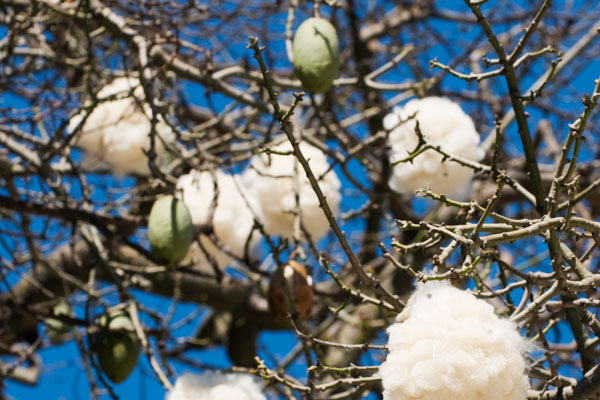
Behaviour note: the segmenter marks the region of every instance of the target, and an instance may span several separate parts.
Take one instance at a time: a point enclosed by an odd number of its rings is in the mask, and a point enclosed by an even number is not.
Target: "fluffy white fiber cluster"
[[[511,321],[497,318],[492,306],[486,302],[478,299],[468,292],[457,289],[443,282],[431,282],[419,286],[408,302],[407,307],[397,318],[397,322],[388,329],[389,339],[388,343],[389,353],[379,372],[382,378],[385,400],[525,400],[529,384],[525,372],[524,353],[528,346]]]
[[[295,187],[298,187],[301,221],[313,239],[318,240],[328,231],[329,226],[317,199],[303,170],[292,153],[291,143],[286,142],[271,148],[276,152],[285,154],[258,155],[253,158],[250,166],[241,177],[229,175],[221,171],[193,171],[178,178],[176,195],[184,201],[196,226],[212,225],[216,241],[205,235],[200,235],[200,241],[206,253],[216,260],[219,267],[223,268],[231,262],[234,256],[240,258],[244,256],[248,241],[248,250],[252,250],[258,243],[261,237],[260,232],[253,230],[255,218],[262,222],[267,233],[292,238],[294,230],[294,216],[292,211],[296,209]],[[337,215],[339,208],[341,183],[333,171],[328,172],[329,166],[325,154],[318,149],[306,143],[301,143],[301,149],[318,178],[326,172],[319,182],[333,212]],[[194,250],[194,254],[202,254]]]
[[[294,155],[291,144],[287,141],[271,148],[274,152],[290,154],[259,154],[253,157],[250,167],[244,173],[244,182],[249,191],[257,200],[261,208],[265,231],[271,235],[280,235],[287,238],[292,238],[294,231],[294,211],[299,203],[300,220],[313,240],[319,240],[329,229],[329,224],[323,212],[319,206],[319,202],[302,167]],[[338,215],[341,196],[340,191],[341,184],[335,172],[330,170],[326,155],[319,149],[305,142],[300,142],[300,149],[307,160],[315,176],[319,181],[319,185],[334,215]],[[296,198],[296,191],[299,195],[298,202]]]
[[[189,211],[193,222],[196,226],[212,225],[216,237],[219,241],[213,242],[207,235],[201,235],[200,240],[207,253],[215,259],[221,268],[227,266],[232,260],[231,254],[237,257],[243,257],[248,237],[252,234],[248,249],[252,249],[259,241],[261,235],[258,231],[253,232],[254,219],[258,208],[252,196],[246,194],[240,183],[236,182],[236,177],[219,170],[213,172],[192,170],[189,174],[180,176],[177,183],[177,196],[183,200]]]
[[[452,155],[478,162],[485,154],[479,146],[480,138],[472,120],[457,104],[446,98],[434,97],[410,100],[401,108],[395,108],[393,113],[387,115],[383,121],[384,128],[391,131],[389,135],[389,142],[391,146],[391,161],[405,159],[418,143],[418,138],[415,132],[416,121],[418,121],[422,133],[431,144],[439,146]],[[410,162],[400,163],[395,166],[389,182],[391,189],[400,193],[413,193],[418,189],[428,187],[433,191],[451,197],[461,199],[468,195],[473,171],[455,162],[446,160],[442,164],[442,155],[432,150],[428,150],[419,155]],[[407,121],[413,114],[415,117]]]
[[[133,174],[146,175],[150,174],[147,155],[143,152],[150,150],[151,114],[150,106],[144,102],[144,92],[138,79],[127,77],[121,77],[115,79],[99,91],[97,95],[100,101],[85,121],[77,140],[76,144],[85,151],[86,156],[84,160],[83,167],[91,170],[108,167],[115,173],[119,175]],[[159,115],[156,127],[155,148],[158,155],[165,149],[158,135],[166,142],[174,140],[174,133]],[[68,128],[68,132],[73,132],[87,114],[85,110],[71,118]],[[105,100],[114,96],[115,100]]]
[[[220,374],[213,372],[207,372],[202,375],[185,374],[178,378],[172,391],[167,394],[166,400],[267,400],[256,381],[251,376],[240,374]]]

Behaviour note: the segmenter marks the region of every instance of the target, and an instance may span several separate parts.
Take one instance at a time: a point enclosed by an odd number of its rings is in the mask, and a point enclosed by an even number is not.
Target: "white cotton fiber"
[[[294,211],[298,204],[302,223],[306,228],[312,239],[316,241],[325,235],[330,229],[329,224],[322,210],[319,206],[319,202],[302,167],[293,154],[292,145],[287,141],[270,148],[274,151],[281,153],[289,153],[289,155],[273,154],[268,155],[263,153],[254,156],[248,169],[244,173],[244,182],[249,191],[257,200],[261,208],[265,231],[271,235],[280,235],[287,238],[294,238]],[[341,184],[335,172],[330,170],[326,155],[319,149],[305,142],[300,142],[300,150],[308,161],[314,175],[319,181],[319,186],[325,196],[334,215],[338,214],[341,197],[340,190]],[[296,200],[296,191],[299,195],[299,201]]]
[[[380,367],[385,400],[525,400],[529,382],[525,372],[524,354],[527,349],[527,343],[519,334],[514,323],[508,320],[498,318],[490,304],[475,297],[469,292],[457,289],[444,282],[430,282],[419,286],[408,302],[407,306],[397,318],[397,322],[389,327],[388,357]]]
[[[472,120],[457,104],[446,98],[434,97],[410,100],[401,108],[397,108],[383,119],[384,128],[390,130],[389,139],[391,150],[390,156],[392,162],[406,158],[418,145],[418,138],[415,132],[416,121],[418,121],[422,133],[431,144],[439,146],[449,154],[473,161],[480,161],[485,154],[479,146],[480,138]],[[442,163],[443,156],[433,150],[427,150],[409,162],[400,163],[395,166],[389,181],[391,189],[400,193],[413,193],[418,189],[428,187],[434,192],[458,199],[462,199],[468,195],[473,170],[452,161],[447,160]],[[403,122],[412,116],[416,115],[413,119]]]
[[[266,400],[265,396],[262,392],[260,387],[252,377],[248,375],[238,374],[221,374],[213,372],[206,372],[201,375],[185,374],[178,378],[173,389],[167,395],[166,400]]]
[[[244,193],[240,182],[235,182],[237,178],[222,171],[193,171],[178,178],[176,196],[183,200],[189,211],[193,222],[196,226],[212,225],[218,243],[214,243],[207,235],[201,235],[200,240],[203,247],[210,256],[214,257],[218,264],[222,268],[228,265],[232,260],[230,253],[239,258],[244,256],[246,243],[251,233],[252,235],[248,250],[252,249],[260,239],[260,234],[257,230],[253,232],[254,220],[258,207],[252,197]],[[219,195],[215,197],[215,186]]]
[[[83,165],[84,168],[93,170],[108,167],[116,174],[121,175],[131,174],[144,175],[150,174],[146,152],[150,149],[151,118],[152,114],[149,104],[145,103],[144,91],[138,80],[134,78],[121,77],[115,79],[99,91],[97,95],[100,102],[95,106],[86,120],[76,140],[76,145],[84,150],[86,155]],[[155,152],[160,155],[165,149],[160,137],[166,142],[174,141],[174,133],[159,115],[156,122]],[[68,132],[73,132],[86,115],[86,111],[82,111],[69,120]],[[101,101],[114,96],[115,100]]]

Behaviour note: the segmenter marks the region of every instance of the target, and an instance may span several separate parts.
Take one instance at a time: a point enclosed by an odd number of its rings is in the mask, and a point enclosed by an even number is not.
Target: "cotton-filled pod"
[[[458,104],[446,98],[436,97],[428,97],[409,101],[402,107],[397,107],[383,119],[384,128],[390,131],[388,140],[391,147],[390,156],[391,162],[406,159],[417,146],[419,141],[415,129],[418,120],[420,130],[427,141],[452,155],[471,161],[480,161],[484,155],[483,149],[479,147],[480,137],[471,118],[464,112]],[[473,170],[450,160],[444,160],[442,155],[431,149],[418,155],[410,162],[400,163],[394,166],[389,182],[390,188],[396,192],[413,194],[418,189],[429,187],[433,192],[446,195],[452,198],[463,199],[468,195],[471,180],[474,174]]]
[[[290,239],[294,237],[294,212],[299,206],[300,220],[314,241],[319,240],[329,231],[330,226],[322,210],[319,206],[319,201],[302,167],[294,155],[292,145],[286,141],[270,148],[273,152],[269,154],[263,153],[253,156],[250,167],[243,174],[245,184],[249,193],[255,197],[261,209],[265,231],[271,235],[278,235]],[[326,155],[319,149],[305,142],[301,142],[299,146],[302,153],[307,160],[334,215],[339,214],[340,193],[341,183],[335,172],[331,170]],[[297,205],[296,192],[299,196]]]
[[[213,241],[208,235],[200,234],[200,241],[204,250],[215,259],[218,265],[223,268],[231,262],[234,257],[241,258],[245,255],[246,247],[249,251],[254,248],[260,239],[260,232],[253,230],[255,218],[259,218],[258,213],[259,208],[255,203],[254,198],[245,192],[238,177],[227,174],[220,170],[212,171],[200,171],[194,170],[178,178],[176,195],[183,200],[191,214],[192,222],[197,226],[212,226],[214,234],[217,240]]]
[[[379,371],[382,379],[384,400],[526,400],[529,381],[525,372],[526,365],[524,355],[528,347],[527,343],[520,335],[515,324],[507,319],[498,318],[490,304],[475,297],[469,292],[457,289],[444,282],[429,282],[419,286],[408,302],[406,307],[397,318],[397,322],[389,327],[388,354]]]
[[[138,79],[130,77],[118,77],[102,88],[97,94],[99,102],[92,110],[77,135],[75,144],[86,152],[83,164],[84,169],[95,170],[108,167],[117,175],[135,174],[144,176],[150,174],[147,153],[151,146],[152,113],[150,105],[146,103],[144,91]],[[168,143],[174,141],[175,136],[172,130],[159,114],[155,126],[155,136],[154,141],[156,154],[164,153],[165,149],[163,142]],[[68,131],[72,133],[88,113],[83,110],[69,120]]]
[[[173,389],[166,395],[166,400],[266,400],[266,396],[262,392],[260,387],[257,382],[252,376],[240,374],[224,374],[208,371],[200,375],[196,375],[187,373],[178,378]]]

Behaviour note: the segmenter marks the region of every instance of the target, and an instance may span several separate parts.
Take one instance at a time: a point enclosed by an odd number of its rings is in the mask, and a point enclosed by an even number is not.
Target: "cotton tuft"
[[[246,243],[251,234],[248,250],[252,249],[260,239],[260,233],[253,230],[255,214],[259,208],[252,197],[246,194],[234,176],[225,173],[219,170],[213,172],[192,170],[189,174],[180,176],[177,183],[177,196],[183,200],[189,211],[194,225],[199,226],[211,225],[218,242],[216,243],[204,234],[199,237],[205,251],[216,260],[218,265],[223,268],[229,264],[233,258],[231,254],[239,258],[244,256]],[[215,185],[217,189],[218,196],[215,197]]]
[[[429,282],[419,286],[408,302],[406,307],[397,318],[397,322],[388,328],[388,357],[379,369],[384,390],[383,396],[385,400],[526,400],[529,381],[525,373],[524,354],[527,350],[527,343],[520,335],[515,324],[508,320],[498,318],[490,304],[475,297],[469,292],[457,289],[444,282]]]
[[[214,372],[206,372],[201,375],[196,375],[187,373],[178,378],[173,389],[167,395],[166,400],[266,400],[266,396],[262,392],[260,387],[252,376],[241,374],[221,374]]]
[[[390,156],[392,162],[406,158],[417,146],[418,138],[415,132],[416,122],[418,121],[422,133],[431,144],[439,146],[449,154],[473,161],[480,161],[485,153],[479,146],[480,138],[472,120],[461,108],[458,104],[446,98],[435,97],[411,100],[402,107],[397,107],[383,119],[384,129],[390,130],[389,141],[391,148]],[[446,195],[453,198],[463,199],[468,195],[473,170],[448,159],[442,163],[443,156],[431,149],[421,153],[411,161],[395,165],[389,181],[390,188],[399,193],[413,193],[418,189],[429,187],[433,192]],[[407,121],[413,114],[415,117]]]
[[[86,120],[76,140],[76,145],[84,150],[86,155],[83,164],[83,168],[93,170],[108,167],[117,175],[135,174],[140,175],[149,175],[148,157],[144,152],[149,150],[151,145],[150,137],[152,112],[149,105],[145,101],[144,91],[138,79],[127,77],[119,77],[101,89],[97,95],[100,102],[95,106]],[[165,149],[161,139],[171,143],[174,139],[174,133],[159,115],[156,122],[155,151],[159,156]],[[70,119],[68,127],[68,132],[73,132],[83,119],[87,112],[82,111]],[[105,100],[113,96],[115,100]]]
[[[271,235],[280,235],[286,238],[294,238],[294,216],[293,211],[298,207],[294,188],[298,187],[301,221],[313,240],[317,241],[329,231],[329,224],[321,208],[317,197],[312,188],[303,168],[293,154],[293,148],[288,141],[272,147],[271,150],[281,153],[290,153],[289,155],[273,154],[268,155],[263,153],[254,156],[251,162],[251,166],[244,173],[244,182],[249,191],[257,200],[261,208],[265,231]],[[341,197],[340,190],[341,184],[335,172],[331,170],[326,155],[319,149],[305,142],[300,142],[300,149],[307,160],[334,215],[338,214]]]

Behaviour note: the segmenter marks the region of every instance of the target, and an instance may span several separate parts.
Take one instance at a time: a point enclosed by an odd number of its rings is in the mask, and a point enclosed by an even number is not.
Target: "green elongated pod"
[[[66,340],[71,329],[69,325],[59,319],[53,318],[48,318],[45,322],[47,329],[47,334],[52,344],[56,344],[57,345],[62,343]],[[57,316],[72,316],[72,310],[70,306],[67,302],[62,301],[53,307],[53,314]]]
[[[309,18],[300,25],[293,39],[293,52],[295,72],[298,77],[302,82],[306,90],[315,93],[323,93],[330,89],[339,71],[339,47],[337,34],[335,28],[327,20],[320,18]]]
[[[121,383],[129,376],[137,364],[141,348],[139,340],[133,331],[134,327],[127,313],[122,310],[113,310],[101,316],[98,320],[101,330],[95,334],[93,344],[96,355],[101,369],[110,380],[115,383]]]
[[[159,198],[160,199],[156,200],[151,210],[148,223],[148,236],[153,254],[170,265],[174,265],[180,261],[185,257],[194,238],[194,229],[191,217],[187,208],[182,201],[170,195]]]

